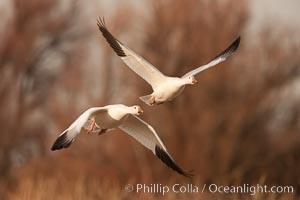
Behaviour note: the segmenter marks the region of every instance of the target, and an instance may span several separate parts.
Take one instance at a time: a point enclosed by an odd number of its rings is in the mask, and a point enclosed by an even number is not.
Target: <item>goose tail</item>
[[[150,100],[152,96],[153,95],[145,95],[147,96],[143,96],[139,97],[143,102],[150,106],[152,106],[151,102],[150,104]]]

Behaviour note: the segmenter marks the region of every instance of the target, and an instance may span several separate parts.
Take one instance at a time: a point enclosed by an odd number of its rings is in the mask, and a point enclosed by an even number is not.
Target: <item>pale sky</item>
[[[300,22],[300,0],[256,0],[252,1],[252,8],[251,6],[252,14],[252,18],[254,22],[260,25],[261,25],[265,22],[274,22],[274,25],[282,23],[288,25],[295,26],[299,26]]]

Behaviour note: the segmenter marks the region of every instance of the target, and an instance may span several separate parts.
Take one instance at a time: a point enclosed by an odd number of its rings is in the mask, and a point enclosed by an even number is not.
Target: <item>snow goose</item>
[[[204,70],[214,66],[221,62],[225,61],[227,57],[233,54],[237,49],[241,40],[239,36],[227,49],[222,52],[207,64],[199,67],[187,73],[181,77],[172,77],[166,76],[160,72],[160,71],[147,61],[138,55],[130,49],[126,47],[109,32],[105,25],[104,19],[99,19],[97,22],[99,29],[109,44],[118,56],[122,59],[124,63],[142,78],[152,86],[153,92],[152,94],[140,97],[142,101],[151,106],[161,104],[167,101],[171,101],[183,91],[185,85],[192,85],[198,82],[197,81],[194,76]]]
[[[69,147],[73,143],[75,139],[80,133],[82,129],[87,131],[88,133],[95,132],[102,134],[110,130],[115,128],[119,128],[131,136],[136,140],[147,148],[151,150],[157,157],[169,167],[176,171],[180,174],[189,177],[193,175],[189,172],[185,171],[178,166],[173,159],[169,153],[156,132],[153,127],[148,124],[137,116],[143,112],[139,106],[133,106],[129,107],[121,104],[114,105],[110,105],[102,107],[94,107],[90,108],[83,113],[64,131],[60,134],[54,143],[51,149],[53,151],[58,150]]]

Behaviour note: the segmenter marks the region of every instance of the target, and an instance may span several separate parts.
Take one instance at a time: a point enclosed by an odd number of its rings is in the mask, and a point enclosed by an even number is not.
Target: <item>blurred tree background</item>
[[[0,196],[4,199],[78,199],[97,199],[106,197],[112,199],[132,199],[135,194],[126,193],[122,188],[128,183],[195,184],[211,183],[233,185],[243,184],[292,185],[296,191],[290,199],[299,197],[300,181],[300,105],[300,52],[299,27],[285,25],[271,21],[253,31],[251,27],[251,15],[249,2],[245,0],[130,1],[126,2],[72,1],[0,0],[0,14],[2,21],[0,28],[0,121],[1,128],[0,141]],[[77,116],[89,107],[106,105],[111,103],[140,104],[145,112],[142,118],[154,126],[174,158],[183,168],[195,170],[195,177],[191,180],[182,177],[166,167],[150,152],[122,132],[117,130],[99,137],[95,135],[80,135],[70,148],[61,151],[51,152],[50,148],[56,137],[75,120]],[[145,106],[137,97],[150,93],[150,86],[125,66],[110,48],[97,29],[96,20],[100,15],[105,17],[107,26],[118,39],[148,60],[164,73],[171,76],[179,76],[194,68],[207,62],[231,43],[237,36],[242,35],[241,44],[236,54],[223,63],[196,76],[199,83],[193,87],[187,87],[183,94],[170,103],[154,107]],[[197,194],[193,198],[208,198],[207,194]],[[150,198],[158,196],[150,195],[144,197]],[[170,199],[176,198],[170,194]]]

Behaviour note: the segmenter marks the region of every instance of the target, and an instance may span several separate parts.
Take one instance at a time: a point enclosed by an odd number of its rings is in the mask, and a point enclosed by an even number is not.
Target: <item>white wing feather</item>
[[[93,114],[97,113],[98,116],[101,113],[106,113],[107,109],[103,107],[94,107],[96,108],[91,108],[87,110],[78,117],[67,129],[60,134],[56,140],[51,148],[52,151],[61,149],[69,147],[75,140],[75,139],[80,133],[82,129],[82,128],[86,128],[90,122],[89,121],[90,116]]]
[[[126,56],[121,58],[126,65],[130,68],[142,78],[152,86],[152,88],[155,88],[165,81],[166,76],[164,75],[156,68],[146,60],[141,57],[128,48],[121,44],[120,45]]]
[[[167,151],[164,145],[156,132],[153,127],[148,124],[144,121],[134,115],[130,114],[125,121],[119,128],[124,131],[135,139],[155,154],[155,146],[157,145],[161,147],[164,151]]]
[[[153,127],[148,124],[136,116],[134,115],[129,115],[125,121],[119,128],[127,133],[135,139],[140,143],[150,150],[163,162],[169,167],[178,172],[178,173],[188,177],[192,177],[193,175],[189,172],[185,171],[177,165],[171,156],[167,151],[167,150],[156,132]]]
[[[231,45],[217,56],[207,64],[199,67],[189,72],[183,76],[181,77],[184,78],[189,76],[193,76],[203,71],[220,63],[224,61],[236,51],[239,45],[240,41],[240,37],[238,37]]]
[[[115,52],[123,61],[128,67],[136,73],[142,78],[146,81],[154,88],[156,87],[166,79],[165,75],[160,72],[160,71],[147,61],[145,59],[138,55],[133,51],[126,47],[111,34],[106,27],[105,24],[104,20],[100,19],[99,20],[97,24],[104,37]]]

